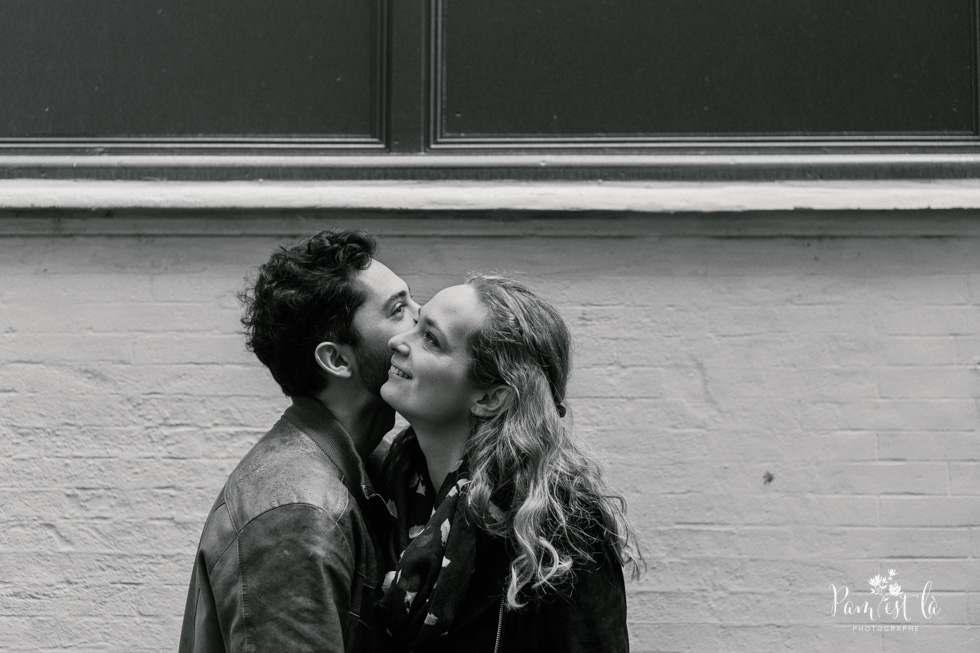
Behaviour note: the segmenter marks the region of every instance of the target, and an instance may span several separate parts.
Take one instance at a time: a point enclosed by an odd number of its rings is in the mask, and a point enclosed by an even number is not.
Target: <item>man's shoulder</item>
[[[309,436],[286,419],[280,419],[272,429],[261,438],[243,458],[229,477],[223,491],[223,499],[238,531],[261,514],[280,507],[303,504],[320,508],[339,521],[351,506],[352,500],[341,471]]]

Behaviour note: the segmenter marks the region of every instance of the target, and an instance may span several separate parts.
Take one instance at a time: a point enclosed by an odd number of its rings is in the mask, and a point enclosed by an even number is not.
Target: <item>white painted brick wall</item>
[[[184,221],[157,217],[0,219],[0,651],[174,651],[192,560],[204,517],[230,469],[287,405],[272,380],[241,344],[235,294],[249,268],[264,261],[275,244],[323,226],[366,226],[381,236],[380,258],[410,281],[419,299],[481,268],[514,272],[559,305],[574,332],[576,355],[571,403],[575,425],[604,457],[611,482],[625,493],[649,561],[646,578],[630,587],[630,625],[634,651],[976,651],[980,635],[980,230],[971,219],[944,216],[941,239],[928,234],[933,214],[819,217],[798,213],[780,218],[558,217],[519,218],[197,218],[191,236]],[[831,583],[866,593],[866,578],[891,567],[911,592],[930,579],[943,613],[913,634],[852,632],[850,620],[831,617]]]

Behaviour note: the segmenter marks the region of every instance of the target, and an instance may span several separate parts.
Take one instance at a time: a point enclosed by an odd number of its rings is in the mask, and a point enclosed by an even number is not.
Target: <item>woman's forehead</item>
[[[487,310],[480,300],[474,288],[467,284],[447,287],[440,291],[422,308],[421,316],[442,331],[449,337],[459,337],[464,338],[480,324],[486,316]]]

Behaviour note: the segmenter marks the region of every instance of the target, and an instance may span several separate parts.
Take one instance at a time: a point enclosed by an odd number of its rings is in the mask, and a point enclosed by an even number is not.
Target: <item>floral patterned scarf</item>
[[[389,510],[395,515],[397,522],[393,535],[398,551],[402,551],[397,570],[387,573],[383,587],[384,595],[376,606],[378,616],[396,642],[408,649],[425,650],[433,640],[448,631],[465,597],[474,566],[477,536],[476,527],[466,521],[464,503],[469,478],[465,462],[461,461],[448,475],[437,494],[429,480],[424,457],[413,433],[406,433],[407,441],[392,464],[388,480]]]

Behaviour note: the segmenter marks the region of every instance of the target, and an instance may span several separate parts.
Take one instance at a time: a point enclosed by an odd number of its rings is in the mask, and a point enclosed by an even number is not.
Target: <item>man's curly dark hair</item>
[[[292,247],[280,247],[258,271],[254,281],[238,294],[245,308],[241,322],[245,329],[246,345],[270,371],[287,396],[313,396],[326,387],[327,379],[315,361],[314,351],[323,340],[357,345],[357,334],[352,325],[354,314],[365,299],[365,293],[355,280],[357,273],[370,265],[377,246],[374,237],[362,231],[323,230]]]

